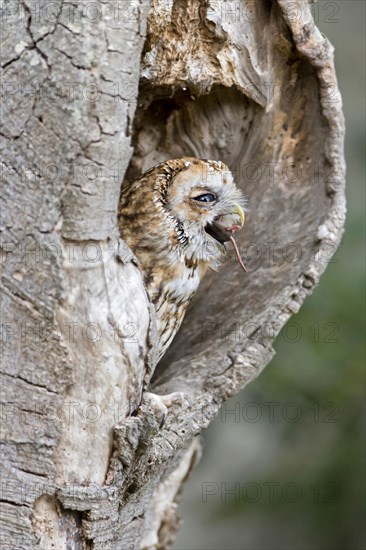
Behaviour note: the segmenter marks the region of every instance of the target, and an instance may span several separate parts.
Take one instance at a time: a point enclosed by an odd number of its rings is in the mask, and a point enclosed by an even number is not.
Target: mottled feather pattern
[[[225,259],[225,245],[205,230],[218,224],[221,217],[237,219],[244,206],[244,200],[241,192],[234,184],[232,175],[227,166],[220,162],[204,160],[187,157],[163,162],[151,168],[122,192],[120,204],[119,221],[121,235],[137,257],[151,301],[155,305],[160,343],[159,358],[165,353],[181,324],[188,306],[202,279],[208,268],[217,269]]]

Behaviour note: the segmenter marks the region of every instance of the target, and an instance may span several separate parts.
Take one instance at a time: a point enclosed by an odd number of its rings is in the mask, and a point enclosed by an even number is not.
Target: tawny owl
[[[143,273],[150,299],[156,308],[158,333],[160,341],[159,358],[165,353],[181,324],[188,306],[208,268],[216,270],[225,258],[226,251],[224,243],[232,238],[232,233],[240,229],[244,222],[244,199],[242,193],[236,186],[229,168],[221,162],[186,157],[160,163],[149,170],[122,192],[119,216],[119,224],[122,236],[136,256]]]

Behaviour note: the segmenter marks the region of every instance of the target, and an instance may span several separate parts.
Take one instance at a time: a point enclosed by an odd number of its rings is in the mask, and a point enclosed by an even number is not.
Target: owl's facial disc
[[[210,223],[205,226],[205,231],[213,238],[221,243],[231,240],[232,234],[237,231],[241,229],[243,225],[245,220],[245,216],[242,208],[238,203],[234,203],[232,212],[228,214],[218,216]]]

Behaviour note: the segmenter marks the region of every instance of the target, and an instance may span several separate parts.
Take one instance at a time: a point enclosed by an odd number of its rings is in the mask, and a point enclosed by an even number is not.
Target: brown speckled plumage
[[[122,237],[133,251],[139,262],[150,298],[156,309],[160,343],[159,358],[164,354],[179,328],[191,299],[208,268],[215,269],[225,260],[225,247],[223,243],[232,232],[240,228],[244,220],[242,209],[244,200],[241,193],[234,185],[231,172],[224,163],[187,157],[164,162],[155,166],[149,170],[122,192],[119,216],[119,225]],[[201,196],[211,199],[214,195],[215,201],[202,203]],[[210,234],[205,231],[211,229]]]

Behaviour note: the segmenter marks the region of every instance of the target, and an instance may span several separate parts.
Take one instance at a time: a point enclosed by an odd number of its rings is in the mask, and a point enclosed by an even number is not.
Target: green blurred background
[[[215,421],[203,435],[205,447],[203,458],[186,485],[179,510],[184,522],[173,548],[177,550],[360,550],[365,548],[364,400],[365,396],[364,363],[364,228],[365,74],[364,70],[365,36],[365,4],[363,0],[328,2],[322,0],[312,7],[319,29],[330,39],[336,50],[335,58],[338,81],[343,98],[347,132],[346,141],[348,214],[345,234],[341,245],[312,296],[307,299],[299,314],[293,317],[276,340],[276,357],[255,382],[227,403]]]

